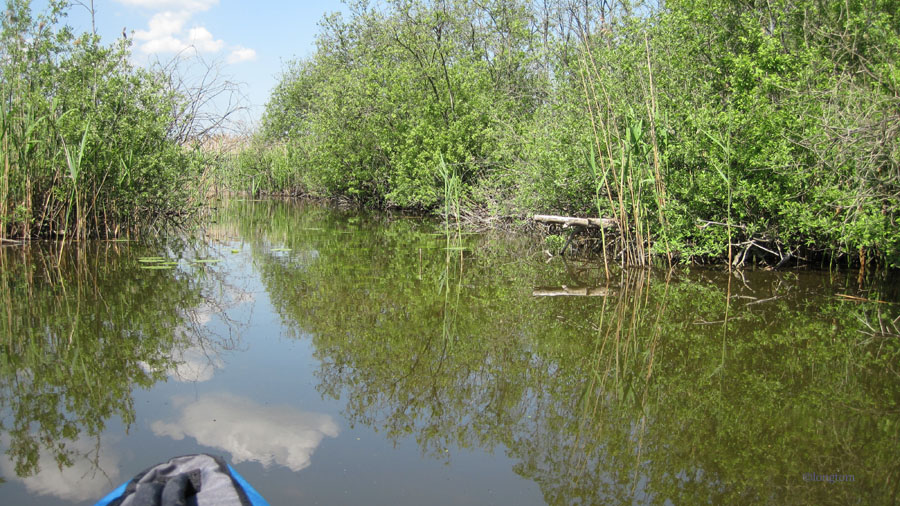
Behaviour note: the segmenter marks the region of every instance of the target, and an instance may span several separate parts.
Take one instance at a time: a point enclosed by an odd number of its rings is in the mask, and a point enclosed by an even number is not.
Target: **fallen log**
[[[547,215],[533,215],[534,222],[553,224],[560,224],[565,227],[578,226],[587,227],[610,228],[616,226],[616,220],[609,218],[583,218]]]
[[[535,287],[532,294],[535,297],[576,296],[607,296],[615,292],[613,292],[604,287],[571,287],[563,285],[559,287]]]

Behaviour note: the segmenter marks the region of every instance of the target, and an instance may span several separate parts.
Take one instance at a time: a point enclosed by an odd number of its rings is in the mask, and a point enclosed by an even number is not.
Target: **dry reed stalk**
[[[614,185],[617,189],[615,199],[608,182],[604,181],[608,200],[615,219],[621,224],[621,247],[623,254],[623,263],[630,263],[633,255],[629,253],[629,245],[631,241],[629,226],[625,226],[627,213],[623,195],[624,191],[624,159],[620,164],[620,172],[616,174],[612,147],[613,143],[609,121],[604,121],[600,109],[600,98],[597,94],[596,90],[598,83],[605,97],[607,115],[612,109],[610,98],[594,60],[589,38],[586,33],[582,31],[582,41],[584,49],[581,55],[582,63],[580,68],[586,101],[589,105],[592,122],[594,122],[594,108],[596,108],[596,120],[599,121],[609,162]],[[594,136],[604,175],[607,171],[602,155],[601,138],[595,131]],[[617,131],[614,114],[611,118],[613,130]],[[618,144],[620,151],[624,152],[621,139],[617,137]],[[593,72],[588,71],[588,58]]]
[[[649,102],[645,99],[650,126],[650,134],[652,146],[654,174],[655,178],[657,203],[659,218],[659,224],[662,230],[666,252],[667,259],[670,270],[672,267],[672,256],[666,232],[668,225],[664,212],[666,204],[666,194],[665,183],[662,176],[657,134],[656,116],[658,112],[651,59],[649,41],[646,32],[644,38],[647,63],[649,86]]]

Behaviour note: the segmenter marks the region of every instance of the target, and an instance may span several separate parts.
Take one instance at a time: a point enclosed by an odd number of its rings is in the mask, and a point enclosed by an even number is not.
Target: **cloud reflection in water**
[[[112,487],[119,484],[119,457],[110,451],[101,451],[102,445],[98,441],[87,438],[80,438],[72,442],[65,443],[68,453],[72,458],[72,465],[61,469],[53,455],[44,448],[38,449],[38,472],[31,476],[19,477],[16,472],[15,464],[7,453],[0,454],[0,471],[4,477],[22,482],[30,493],[38,495],[51,495],[67,501],[79,502],[100,497]],[[0,446],[5,448],[9,446],[9,438],[4,434],[0,441]],[[99,450],[99,459],[95,456]]]
[[[177,350],[173,353],[173,357],[177,365],[173,368],[167,371],[167,375],[181,382],[202,382],[211,380],[216,370],[224,367],[223,361],[217,356],[211,356],[202,346],[193,346],[183,350]]]
[[[198,400],[174,398],[172,404],[181,409],[178,419],[172,422],[156,421],[150,426],[157,436],[168,436],[181,441],[186,435],[195,438],[199,444],[221,449],[230,452],[233,462],[256,461],[267,467],[275,463],[297,471],[309,466],[312,454],[325,436],[337,437],[339,429],[333,418],[328,415],[301,411],[289,406],[264,406],[245,398],[226,393],[205,395]]]

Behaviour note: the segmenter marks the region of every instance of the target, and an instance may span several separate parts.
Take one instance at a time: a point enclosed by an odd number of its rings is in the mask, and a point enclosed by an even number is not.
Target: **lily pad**
[[[166,261],[167,259],[163,257],[141,257],[137,260],[142,263],[157,263]]]

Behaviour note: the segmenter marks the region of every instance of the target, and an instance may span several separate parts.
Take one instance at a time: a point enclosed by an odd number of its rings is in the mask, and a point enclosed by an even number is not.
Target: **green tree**
[[[761,258],[778,265],[794,258],[897,265],[900,249],[897,221],[900,198],[900,131],[897,127],[900,39],[897,5],[884,1],[822,2],[812,0],[631,2],[393,0],[383,3],[353,2],[348,20],[336,14],[324,20],[314,56],[288,65],[268,107],[257,146],[271,144],[274,160],[244,161],[241,166],[264,175],[277,169],[295,175],[261,178],[276,192],[291,184],[317,195],[347,197],[373,206],[433,210],[444,204],[437,169],[440,157],[462,177],[462,199],[470,212],[520,218],[538,212],[608,216],[618,221],[618,232],[604,239],[603,252],[628,264],[645,264],[664,254],[670,262],[727,258],[737,266]]]

